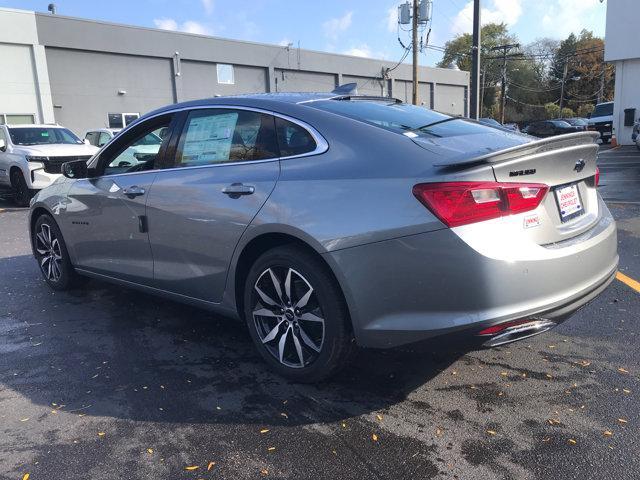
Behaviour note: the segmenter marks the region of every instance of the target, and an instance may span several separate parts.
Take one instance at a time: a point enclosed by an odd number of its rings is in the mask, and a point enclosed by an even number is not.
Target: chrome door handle
[[[222,189],[222,193],[226,194],[232,197],[238,197],[242,195],[249,195],[255,193],[255,187],[251,185],[245,185],[241,183],[234,183]]]
[[[145,194],[145,189],[136,185],[132,185],[134,186],[127,187],[122,190],[122,193],[126,196],[130,198],[134,198],[138,196],[141,196]]]

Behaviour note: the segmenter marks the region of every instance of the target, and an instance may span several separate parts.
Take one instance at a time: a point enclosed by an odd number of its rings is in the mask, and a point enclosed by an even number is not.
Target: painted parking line
[[[636,292],[640,293],[640,282],[637,281],[629,277],[622,273],[623,272],[618,271],[616,274],[617,279],[636,291]]]

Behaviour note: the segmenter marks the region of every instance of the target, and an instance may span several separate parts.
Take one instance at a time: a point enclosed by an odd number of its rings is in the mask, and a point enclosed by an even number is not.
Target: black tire
[[[62,291],[70,289],[74,287],[78,284],[78,275],[72,265],[70,259],[62,234],[55,220],[49,214],[43,214],[37,218],[32,234],[33,253],[38,263],[39,267],[44,279],[51,288],[55,290]],[[48,239],[46,233],[47,229],[50,233],[50,237]],[[50,260],[45,260],[47,256]]]
[[[11,182],[14,192],[13,198],[15,204],[19,207],[27,207],[30,205],[30,201],[33,196],[33,191],[29,189],[21,171],[17,169],[13,169],[10,178]]]
[[[312,254],[297,246],[283,246],[267,251],[256,260],[246,277],[244,295],[244,315],[252,338],[261,355],[274,370],[284,377],[297,382],[312,383],[324,380],[346,365],[355,347],[347,308],[338,285],[324,263]],[[279,298],[269,271],[273,272],[280,285],[281,294]],[[268,304],[257,291],[256,286],[272,300],[278,305]],[[309,290],[309,285],[314,289],[303,306],[303,299]],[[262,341],[275,331],[280,333],[267,342]],[[282,337],[286,337],[282,355],[280,348]],[[266,316],[254,315],[254,311],[264,311]],[[288,290],[286,280],[289,270],[291,274]],[[290,300],[287,295],[287,290],[292,295]],[[318,322],[317,318],[324,319],[323,323]],[[295,308],[297,303],[301,309]]]

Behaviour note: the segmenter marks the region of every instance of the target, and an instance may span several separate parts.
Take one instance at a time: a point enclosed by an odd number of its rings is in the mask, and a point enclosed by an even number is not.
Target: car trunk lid
[[[578,132],[539,140],[523,136],[502,136],[502,148],[496,137],[484,140],[483,136],[475,136],[472,153],[466,155],[448,145],[451,139],[444,143],[437,139],[422,140],[415,137],[416,143],[430,150],[440,150],[442,154],[436,166],[446,171],[460,171],[483,165],[491,165],[497,182],[546,184],[550,191],[536,210],[519,215],[515,218],[504,217],[504,222],[512,222],[515,228],[527,230],[527,236],[540,245],[555,243],[581,234],[596,223],[599,211],[595,180],[598,146],[595,142],[599,135],[589,132]]]

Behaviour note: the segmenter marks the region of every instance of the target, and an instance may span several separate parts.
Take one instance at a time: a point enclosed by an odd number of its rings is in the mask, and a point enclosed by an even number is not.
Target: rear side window
[[[177,166],[196,166],[232,162],[250,161],[274,158],[279,156],[276,138],[274,116],[251,111],[226,109],[193,110],[189,115],[180,141]]]
[[[276,116],[276,127],[278,144],[281,157],[286,157],[305,154],[314,151],[317,145],[312,135],[305,129],[299,125]]]

